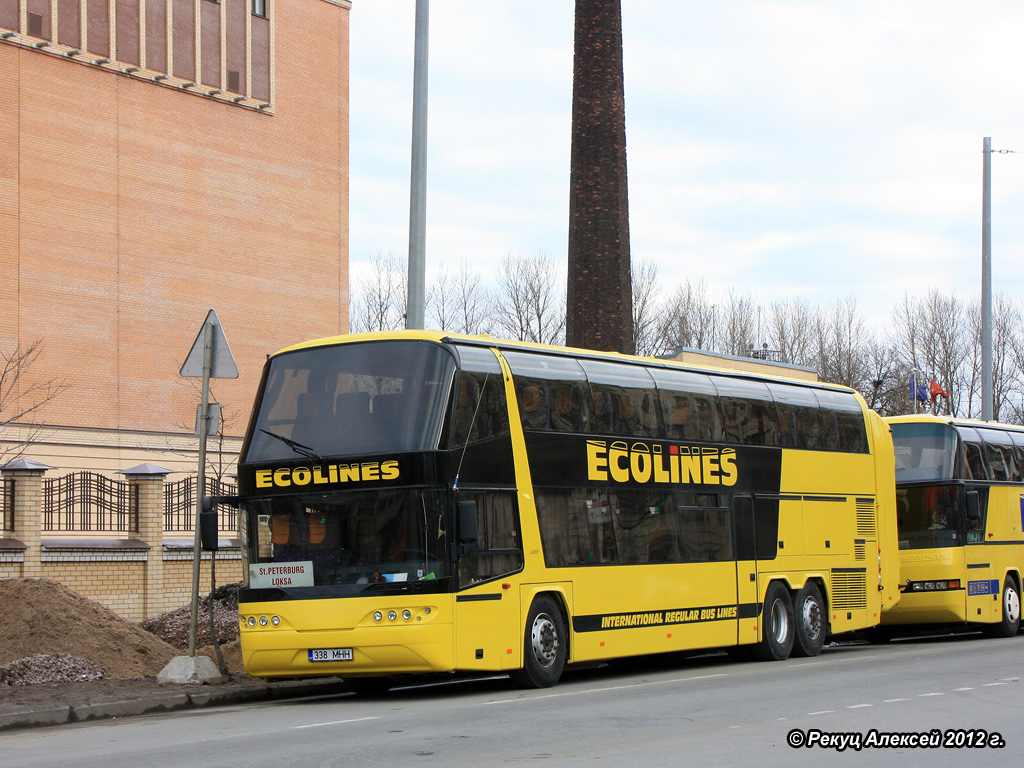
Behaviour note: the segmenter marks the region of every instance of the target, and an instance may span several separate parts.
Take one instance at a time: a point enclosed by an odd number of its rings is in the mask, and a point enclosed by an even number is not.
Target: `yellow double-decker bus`
[[[977,624],[994,636],[1014,637],[1020,625],[1021,578],[1024,570],[1024,484],[1020,467],[1024,459],[1024,427],[918,415],[890,418],[896,461],[897,501],[902,596],[898,607],[886,614],[877,635],[886,640],[897,627],[909,625]]]
[[[242,655],[249,674],[267,677],[340,675],[358,692],[380,692],[406,674],[507,672],[524,687],[555,685],[565,665],[692,649],[746,647],[761,660],[819,653],[827,636],[873,626],[899,598],[892,444],[887,427],[850,388],[719,370],[700,370],[670,361],[420,331],[341,336],[304,343],[274,354],[266,366],[237,470],[245,584],[239,595]]]

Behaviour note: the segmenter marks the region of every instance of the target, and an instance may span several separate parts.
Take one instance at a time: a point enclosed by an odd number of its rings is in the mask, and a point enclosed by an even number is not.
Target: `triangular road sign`
[[[213,339],[210,378],[238,378],[239,373],[222,327],[215,311],[211,308],[180,371],[181,377],[203,377],[204,351],[204,332],[207,324],[213,324]]]

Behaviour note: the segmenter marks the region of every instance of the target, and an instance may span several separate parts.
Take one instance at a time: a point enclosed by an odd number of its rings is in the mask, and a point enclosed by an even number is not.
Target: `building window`
[[[252,0],[252,14],[265,18],[267,17],[267,0]]]

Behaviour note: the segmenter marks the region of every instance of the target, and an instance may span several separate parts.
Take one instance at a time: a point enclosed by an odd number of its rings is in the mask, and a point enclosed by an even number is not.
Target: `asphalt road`
[[[190,711],[18,732],[0,736],[0,764],[13,767],[150,768],[193,766],[311,767],[328,766],[442,766],[453,768],[527,764],[636,766],[833,765],[963,765],[1020,765],[1024,738],[1024,701],[1020,678],[1024,636],[1005,641],[972,636],[897,642],[886,646],[850,645],[827,648],[819,658],[770,663],[734,663],[724,656],[678,659],[568,672],[557,688],[522,692],[502,678],[399,689],[376,701],[348,695]],[[900,747],[873,745],[870,740],[899,739]]]

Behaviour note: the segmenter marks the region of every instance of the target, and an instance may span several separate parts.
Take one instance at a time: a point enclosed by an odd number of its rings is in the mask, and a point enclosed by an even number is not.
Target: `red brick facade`
[[[30,372],[36,380],[59,376],[72,386],[35,417],[49,424],[90,429],[177,432],[193,421],[197,395],[177,373],[209,309],[216,308],[240,371],[238,380],[216,380],[214,392],[226,410],[244,414],[229,430],[237,435],[243,428],[266,354],[299,340],[348,331],[348,63],[349,1],[278,0],[267,3],[270,24],[249,34],[269,40],[269,58],[235,81],[243,97],[157,75],[155,70],[133,71],[120,59],[108,63],[58,43],[39,48],[22,23],[0,45],[0,346],[6,352],[42,339],[45,352]],[[227,82],[233,43],[206,55],[203,80]],[[177,42],[165,28],[146,49],[164,59]],[[129,42],[131,61],[138,61],[139,39],[154,35],[149,26],[114,41]],[[265,100],[254,89],[261,70],[270,78]]]

